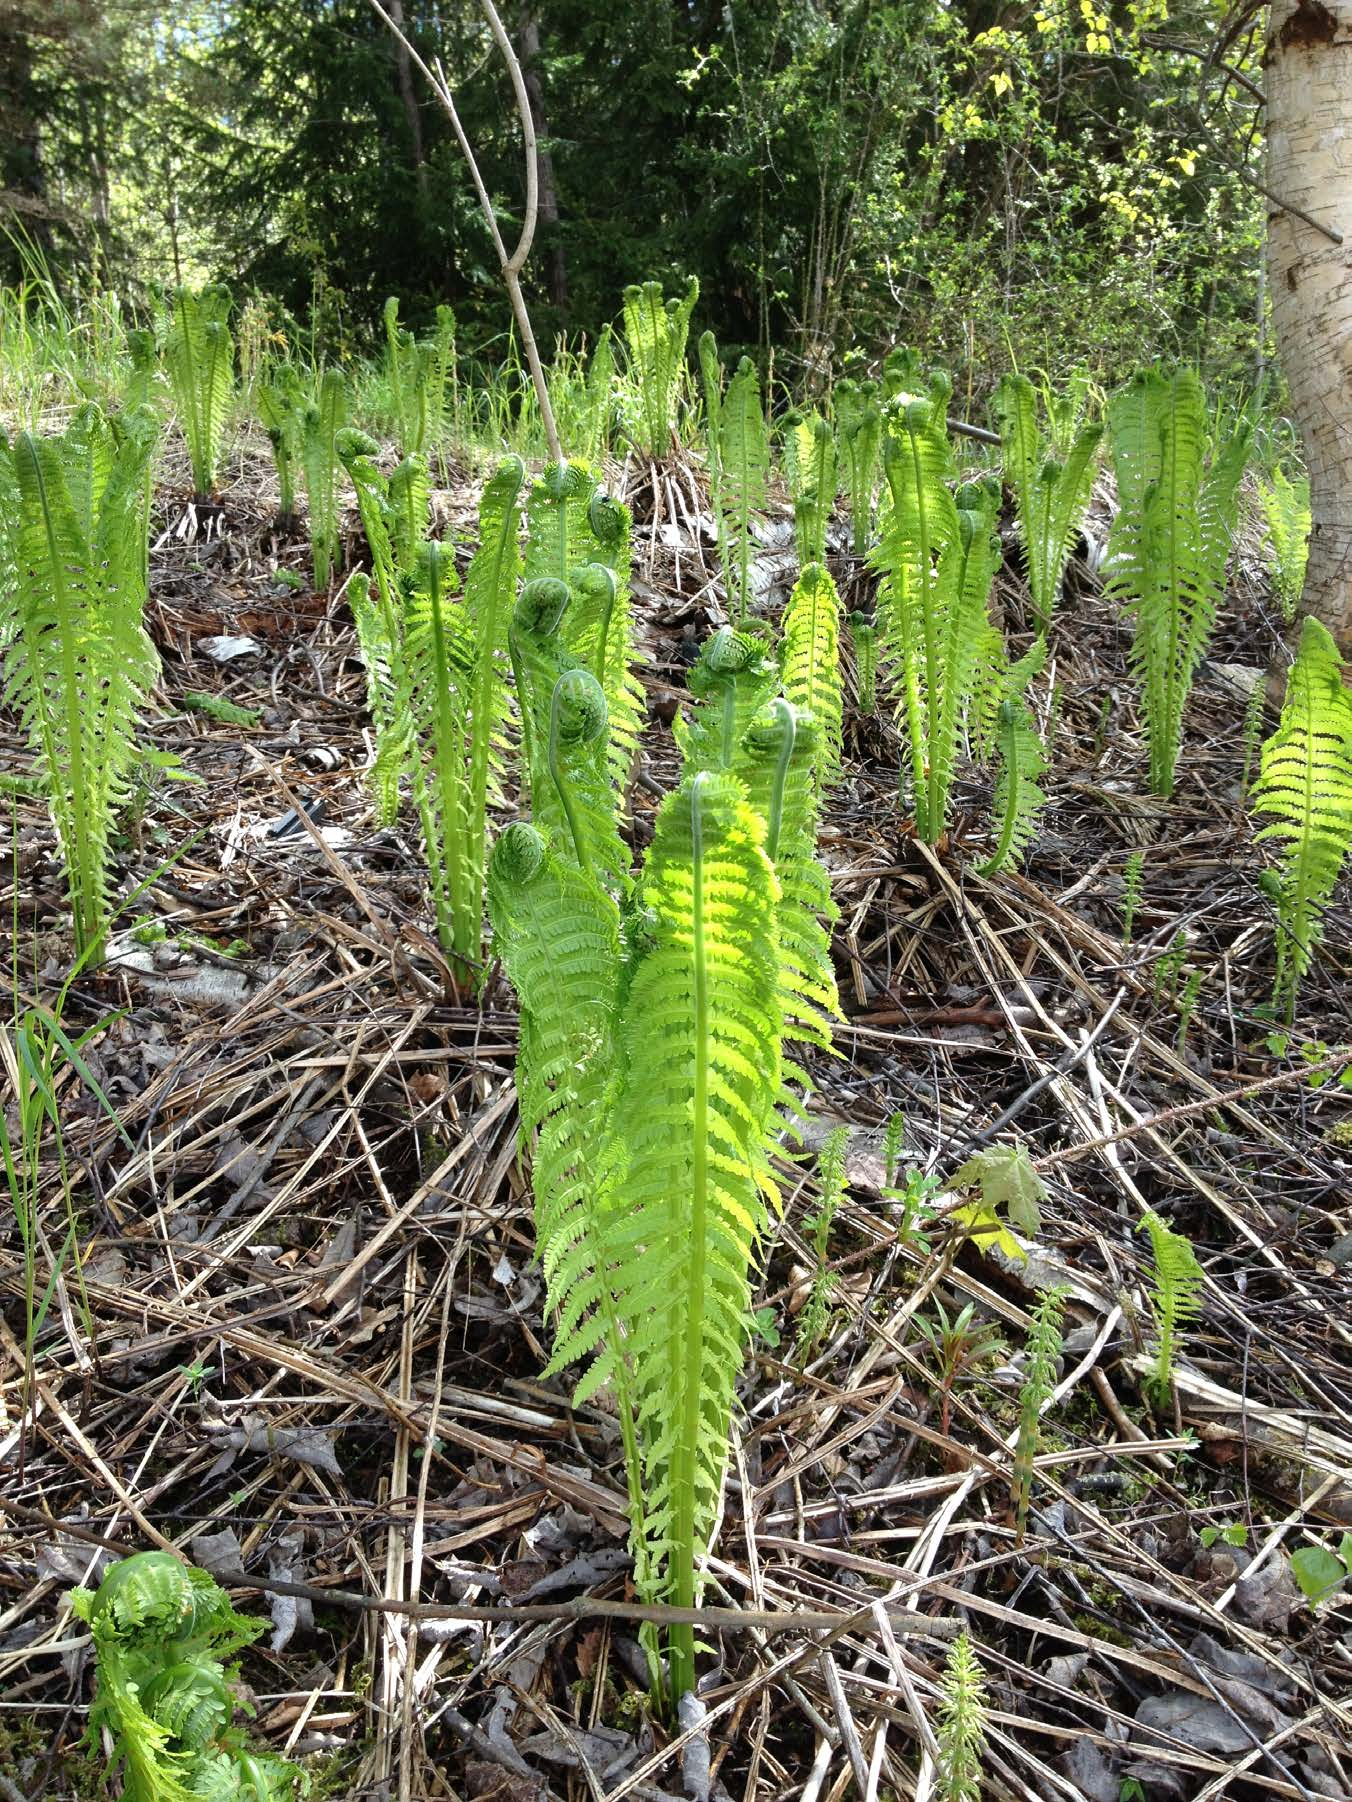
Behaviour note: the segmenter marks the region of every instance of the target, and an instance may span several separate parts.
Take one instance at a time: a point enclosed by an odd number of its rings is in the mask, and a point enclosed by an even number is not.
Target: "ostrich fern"
[[[652,459],[664,458],[670,451],[676,434],[676,404],[683,370],[691,316],[699,293],[699,282],[691,277],[684,296],[664,299],[661,284],[654,281],[625,288],[623,298],[623,321],[628,352],[632,399],[637,416],[630,430],[636,445]]]
[[[840,604],[834,580],[821,564],[810,564],[804,569],[786,607],[783,623],[783,683],[785,698],[812,718],[819,734],[820,766],[816,774],[819,785],[828,786],[839,777],[842,741],[843,697],[839,650]]]
[[[228,288],[211,284],[197,291],[181,286],[170,294],[164,357],[177,415],[188,446],[196,500],[208,501],[214,493],[224,429],[235,391],[235,348],[227,326],[232,304]]]
[[[954,497],[946,483],[953,469],[944,410],[949,389],[946,378],[937,377],[927,398],[899,395],[887,414],[884,462],[891,504],[873,561],[881,576],[876,612],[888,669],[906,736],[910,770],[910,799],[920,837],[936,843],[944,832],[961,726],[989,649],[988,598],[1001,555],[994,528],[998,497],[994,484],[967,484]]]
[[[280,363],[270,369],[255,389],[255,401],[261,421],[272,448],[279,486],[278,518],[288,529],[296,520],[296,473],[301,457],[302,422],[305,402],[299,373],[291,363]]]
[[[383,314],[386,339],[385,370],[392,428],[404,454],[430,457],[440,450],[446,438],[448,389],[453,397],[456,383],[456,322],[453,310],[446,306],[437,306],[435,331],[432,340],[420,341],[399,323],[399,301],[392,295],[385,303]]]
[[[797,548],[800,565],[803,569],[825,561],[827,532],[835,502],[838,470],[835,436],[828,421],[815,413],[791,426],[785,438],[785,467],[793,503]]]
[[[1134,619],[1132,662],[1139,680],[1149,748],[1151,790],[1159,796],[1171,795],[1182,733],[1183,712],[1195,670],[1210,637],[1223,587],[1236,519],[1238,486],[1247,455],[1248,430],[1241,429],[1225,442],[1209,446],[1204,395],[1198,377],[1187,369],[1169,377],[1151,369],[1138,374],[1110,401],[1108,417],[1120,506],[1109,537],[1107,595],[1125,602]]]
[[[97,1748],[105,1732],[112,1743],[112,1765],[121,1765],[124,1802],[292,1802],[304,1784],[300,1768],[251,1746],[234,1718],[244,1705],[235,1691],[236,1666],[225,1663],[263,1631],[264,1623],[237,1615],[214,1578],[166,1552],[136,1553],[110,1567],[96,1593],[76,1588],[69,1597],[76,1617],[89,1625],[96,1663],[96,1692],[89,1718],[88,1745]]]
[[[1042,630],[1047,628],[1059,596],[1067,560],[1084,518],[1095,469],[1095,455],[1103,428],[1094,422],[1080,425],[1063,461],[1054,454],[1051,441],[1038,430],[1034,385],[1024,375],[1008,374],[1000,383],[995,393],[994,408],[1002,440],[1005,478],[1014,490],[1018,531],[1035,615]]]
[[[19,437],[11,448],[0,448],[2,512],[8,513],[7,552],[0,560],[0,644],[5,648],[2,699],[15,710],[33,748],[65,864],[77,952],[93,951],[105,935],[111,916],[110,838],[116,809],[128,798],[132,770],[137,763],[136,724],[158,677],[160,663],[142,622],[146,596],[145,493],[157,427],[148,412],[132,412],[108,419],[91,404],[82,408],[63,438]]]
[[[335,443],[338,432],[345,427],[349,401],[347,385],[339,369],[327,369],[320,379],[316,401],[304,407],[301,416],[301,456],[306,488],[314,586],[319,590],[328,590],[340,551],[340,542],[337,486],[339,466]]]
[[[851,547],[856,557],[866,556],[871,543],[874,494],[878,477],[878,463],[882,429],[882,417],[875,384],[843,378],[836,384],[832,398],[850,502],[851,528]]]
[[[1205,1277],[1188,1237],[1171,1229],[1154,1211],[1145,1212],[1142,1223],[1150,1239],[1153,1265],[1149,1301],[1155,1329],[1154,1363],[1149,1385],[1158,1397],[1168,1397],[1172,1387],[1177,1350],[1183,1327],[1200,1314],[1200,1293]]]
[[[1269,478],[1259,477],[1258,486],[1259,499],[1267,530],[1268,560],[1284,623],[1293,621],[1304,587],[1311,521],[1310,485],[1308,477],[1302,472],[1291,478],[1280,465],[1274,465]]]
[[[765,505],[770,463],[770,447],[757,370],[749,358],[742,358],[724,392],[713,334],[705,332],[698,343],[705,398],[705,411],[712,504],[722,572],[729,606],[739,626],[746,621],[752,602],[751,562],[754,545],[752,519]]]
[[[1297,659],[1289,674],[1285,701],[1277,729],[1262,748],[1259,774],[1250,796],[1254,812],[1271,818],[1256,837],[1277,842],[1283,855],[1277,878],[1278,948],[1275,999],[1293,1017],[1297,992],[1319,938],[1321,919],[1352,846],[1352,696],[1344,685],[1338,649],[1327,629],[1311,616],[1304,621]]]

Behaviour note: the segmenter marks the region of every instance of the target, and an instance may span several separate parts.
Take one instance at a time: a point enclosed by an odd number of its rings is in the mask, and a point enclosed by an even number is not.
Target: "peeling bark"
[[[1346,655],[1352,656],[1352,0],[1274,0],[1265,55],[1269,190],[1343,238],[1339,244],[1285,208],[1274,208],[1269,217],[1268,266],[1277,349],[1289,390],[1291,413],[1302,439],[1310,475],[1313,526],[1303,607],[1324,621]]]

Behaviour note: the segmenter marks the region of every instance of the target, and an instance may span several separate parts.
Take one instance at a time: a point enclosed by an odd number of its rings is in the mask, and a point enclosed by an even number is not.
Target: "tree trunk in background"
[[[1352,655],[1352,0],[1273,0],[1265,58],[1269,190],[1344,237],[1338,245],[1283,206],[1274,208],[1269,219],[1268,264],[1277,351],[1289,390],[1289,409],[1302,438],[1310,476],[1313,525],[1303,607],[1328,625],[1345,654]]]
[[[556,175],[551,153],[546,146],[548,134],[538,62],[540,51],[539,23],[532,11],[523,15],[519,35],[519,57],[537,139],[538,207],[546,254],[546,273],[550,299],[562,321],[566,322],[568,307],[568,286],[566,256],[559,232],[560,215]]]
[[[394,44],[399,92],[408,123],[416,184],[420,200],[425,204],[428,199],[428,176],[420,112],[414,84],[411,58],[401,36],[395,34]],[[387,10],[399,33],[407,33],[402,0],[388,0]]]

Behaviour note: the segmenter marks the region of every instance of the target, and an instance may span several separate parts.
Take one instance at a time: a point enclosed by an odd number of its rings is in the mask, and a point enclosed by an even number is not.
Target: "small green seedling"
[[[1339,1594],[1352,1578],[1352,1533],[1344,1533],[1335,1552],[1322,1545],[1305,1546],[1292,1553],[1290,1560],[1292,1575],[1314,1609]]]

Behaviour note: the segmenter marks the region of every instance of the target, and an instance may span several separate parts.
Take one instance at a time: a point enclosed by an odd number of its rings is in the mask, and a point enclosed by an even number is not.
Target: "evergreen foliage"
[[[235,351],[228,325],[232,304],[228,288],[210,284],[197,291],[180,285],[169,296],[164,358],[178,419],[187,443],[196,497],[201,502],[214,494],[223,434],[233,400],[235,379]]]
[[[1352,696],[1344,685],[1338,649],[1329,633],[1316,619],[1305,618],[1298,655],[1288,677],[1286,698],[1277,728],[1262,748],[1259,773],[1250,796],[1254,812],[1270,820],[1256,835],[1259,841],[1275,840],[1283,861],[1277,874],[1278,950],[1274,999],[1292,1017],[1299,985],[1309,965],[1320,934],[1321,919],[1352,846]]]
[[[1133,665],[1138,677],[1149,746],[1151,790],[1162,797],[1172,793],[1184,711],[1195,671],[1213,630],[1237,518],[1239,482],[1246,462],[1249,431],[1241,426],[1225,442],[1210,444],[1202,385],[1194,372],[1182,369],[1170,377],[1154,369],[1140,372],[1111,399],[1107,416],[1120,505],[1109,537],[1106,595],[1124,601],[1134,620]]]
[[[19,437],[11,448],[0,443],[0,646],[4,647],[3,699],[16,713],[33,749],[65,865],[77,951],[90,952],[104,937],[111,915],[110,841],[115,814],[128,797],[131,775],[140,758],[135,729],[159,674],[159,660],[143,624],[146,595],[145,494],[158,428],[144,410],[107,418],[91,403],[82,408],[62,438]]]

